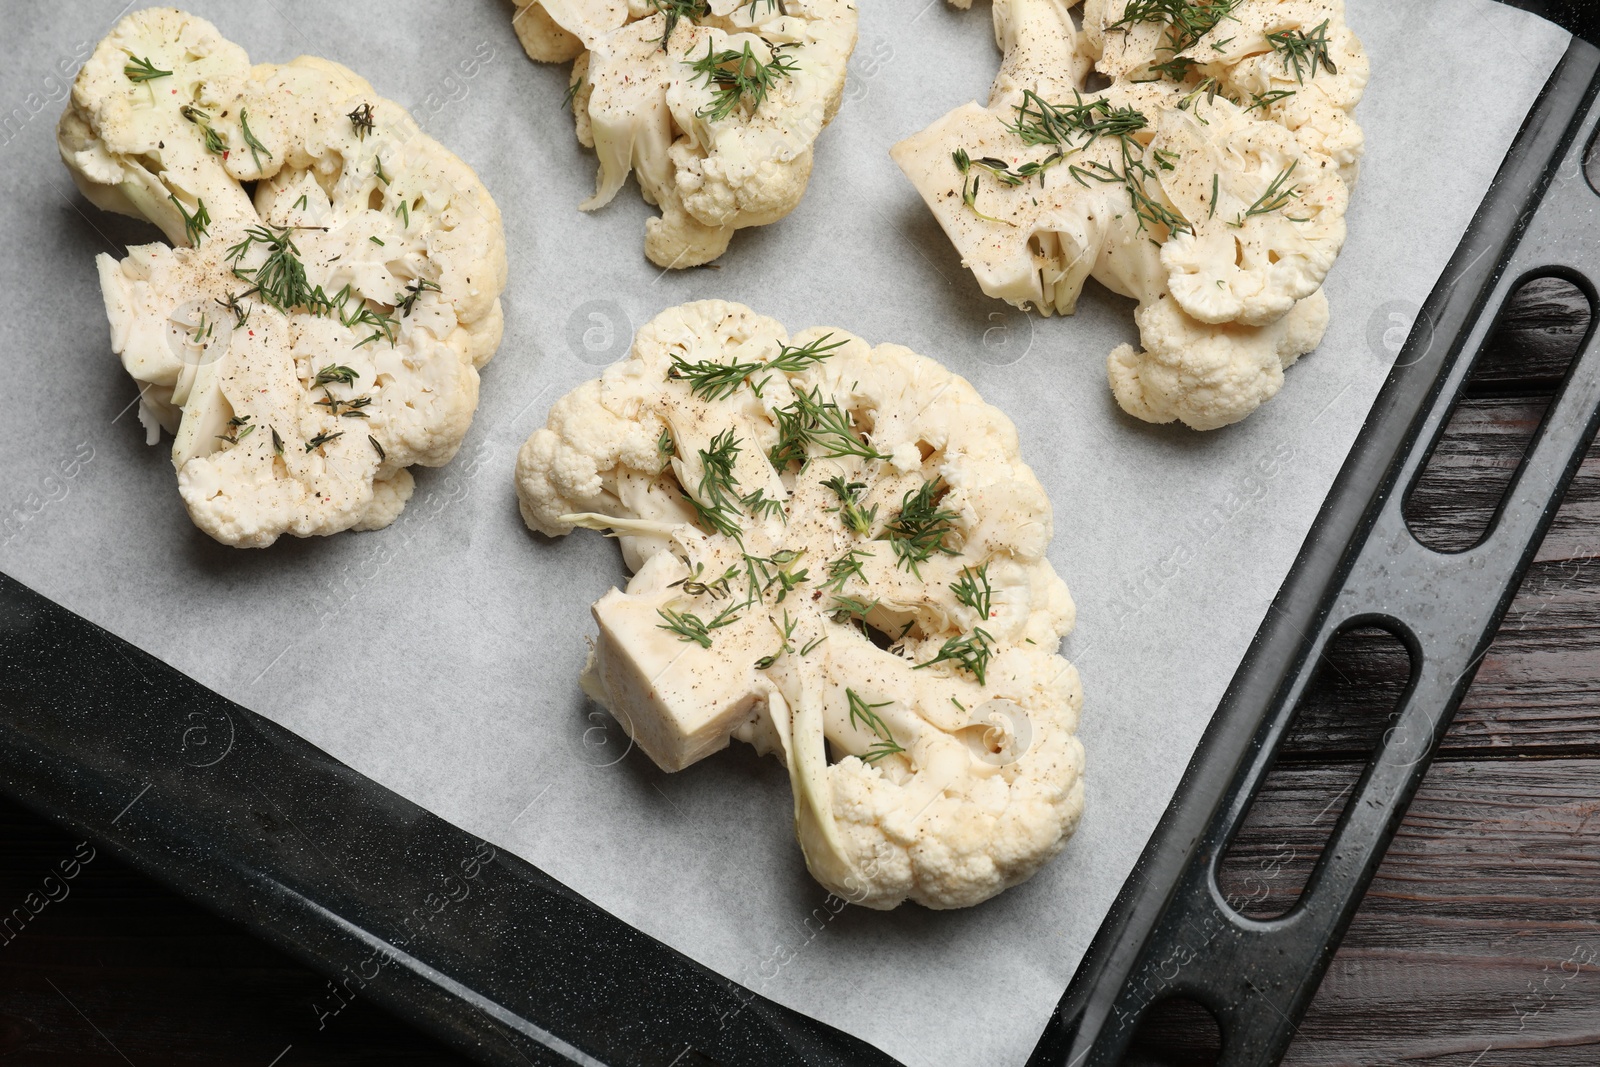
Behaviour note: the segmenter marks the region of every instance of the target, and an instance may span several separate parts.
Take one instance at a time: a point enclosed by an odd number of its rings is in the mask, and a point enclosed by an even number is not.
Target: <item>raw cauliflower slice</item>
[[[1081,815],[1083,751],[1075,732],[1082,697],[1076,670],[1056,652],[1074,620],[1073,602],[1045,556],[1052,530],[1051,503],[1020,454],[1013,423],[940,364],[893,344],[874,346],[841,330],[808,329],[792,337],[776,322],[736,304],[706,300],[667,310],[639,331],[629,357],[559,400],[519,453],[515,486],[527,525],[555,537],[580,526],[614,533],[634,577],[593,605],[599,631],[582,683],[662,770],[677,771],[739,739],[784,759],[791,776],[798,836],[812,874],[832,893],[883,910],[909,899],[937,909],[973,905],[1029,877],[1065,846]]]
[[[616,0],[520,0],[515,24],[529,56],[542,62],[575,59],[571,80],[574,115],[580,142],[595,149],[599,163],[596,193],[580,207],[593,211],[610,202],[633,173],[646,200],[662,212],[646,226],[645,254],[657,265],[673,269],[701,265],[722,255],[737,229],[777,222],[800,202],[810,175],[814,142],[840,106],[848,61],[856,42],[857,11],[848,0],[701,0],[697,3],[664,5]]]
[[[499,211],[473,170],[419,130],[407,113],[342,66],[312,57],[256,66],[207,21],[173,9],[150,9],[124,17],[83,66],[57,133],[61,155],[85,195],[100,207],[150,220],[172,241],[130,248],[127,258],[97,257],[113,348],[141,389],[141,417],[153,445],[163,427],[175,435],[172,453],[182,498],[196,526],[225,544],[262,548],[284,533],[307,536],[386,526],[400,513],[413,488],[409,465],[443,466],[456,454],[476,409],[479,371],[500,345],[506,261]]]
[[[1066,0],[994,0],[993,17],[1004,59],[986,105],[967,104],[893,147],[891,155],[927,203],[985,293],[1046,314],[1072,314],[1083,285],[1091,276],[1116,293],[1137,299],[1141,346],[1121,346],[1108,361],[1114,398],[1140,419],[1211,429],[1242,420],[1282,388],[1284,367],[1319,344],[1328,320],[1322,285],[1344,244],[1346,209],[1363,142],[1350,113],[1367,81],[1367,64],[1359,42],[1344,23],[1341,0],[1239,0],[1175,5],[1086,0],[1080,30],[1073,30]],[[1089,61],[1110,85],[1085,92]]]

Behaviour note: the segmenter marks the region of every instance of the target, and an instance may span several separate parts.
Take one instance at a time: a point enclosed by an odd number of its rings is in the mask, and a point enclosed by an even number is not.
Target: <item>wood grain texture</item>
[[[1433,764],[1283,1062],[1296,1067],[1421,1063],[1450,1065],[1585,1065],[1600,1063],[1600,761],[1563,759],[1530,761],[1446,761]],[[1291,882],[1303,878],[1320,846],[1317,830],[1300,817],[1343,786],[1343,776],[1324,768],[1301,767],[1278,782],[1274,815],[1252,828],[1248,849]]]

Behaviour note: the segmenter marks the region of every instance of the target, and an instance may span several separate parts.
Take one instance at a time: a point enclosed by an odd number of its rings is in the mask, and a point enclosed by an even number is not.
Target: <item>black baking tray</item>
[[[1477,567],[1458,568],[1399,550],[1398,500],[1429,452],[1507,291],[1531,272],[1562,273],[1592,295],[1600,271],[1575,235],[1595,235],[1600,200],[1584,182],[1551,183],[1589,144],[1599,55],[1596,11],[1584,4],[1519,2],[1580,35],[1537,103],[1490,192],[1414,332],[1169,808],[1042,1036],[1033,1064],[1116,1064],[1145,1009],[1169,994],[1196,998],[1220,1019],[1226,1064],[1273,1063],[1282,1053],[1482,652],[1593,433],[1600,406],[1600,348],[1589,339],[1524,465]],[[423,810],[254,712],[226,700],[160,661],[0,573],[0,792],[106,847],[130,863],[487,1064],[725,1065],[892,1065],[882,1051],[749,991],[620,921],[538,869]],[[1420,664],[1405,706],[1407,729],[1373,759],[1347,815],[1297,908],[1269,924],[1243,919],[1220,903],[1212,870],[1268,769],[1309,667],[1330,635],[1353,621],[1375,621],[1403,633]],[[1433,668],[1466,663],[1453,680]]]

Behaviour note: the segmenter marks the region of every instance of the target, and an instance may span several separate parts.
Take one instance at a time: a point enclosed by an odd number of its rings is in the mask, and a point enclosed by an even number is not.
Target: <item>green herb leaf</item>
[[[986,685],[986,668],[993,653],[992,636],[981,628],[975,628],[970,635],[947,638],[939,652],[932,660],[915,665],[913,669],[921,669],[942,662],[953,662],[960,668],[972,673],[980,685]]]
[[[844,525],[859,536],[869,536],[878,510],[876,505],[869,509],[862,508],[861,499],[868,487],[862,482],[846,482],[841,475],[822,481],[823,486],[831,490],[839,501],[839,506],[828,510],[839,514]]]
[[[199,247],[201,237],[207,234],[211,220],[203,199],[198,199],[193,215],[186,211],[183,204],[175,195],[169,194],[169,198],[177,209],[184,222],[186,237],[191,246]]]
[[[974,570],[969,567],[963,567],[957,581],[951,585],[958,602],[972,609],[983,620],[987,620],[990,616],[992,605],[992,589],[987,573],[988,564],[986,563]]]
[[[708,38],[706,55],[689,63],[696,75],[705,77],[705,85],[713,90],[713,100],[697,111],[696,115],[714,122],[727,118],[743,103],[748,103],[750,113],[754,115],[778,79],[791,76],[799,68],[778,44],[771,47],[769,61],[764,63],[757,59],[748,40],[740,52],[727,49],[717,52]]]
[[[924,482],[920,488],[905,494],[899,514],[885,526],[880,538],[888,540],[897,558],[897,564],[904,567],[920,579],[919,563],[929,560],[935,552],[954,555],[957,550],[945,544],[944,539],[955,530],[954,521],[958,516],[956,512],[938,507],[934,499],[942,487],[942,477],[936,477],[933,482]]]
[[[1283,58],[1285,73],[1292,72],[1298,84],[1303,84],[1306,74],[1315,77],[1319,63],[1329,74],[1338,74],[1337,69],[1330,56],[1327,35],[1329,20],[1325,19],[1312,30],[1286,30],[1267,34],[1266,38],[1272,50]]]
[[[892,700],[870,705],[852,689],[847,688],[846,692],[849,709],[849,723],[871,733],[879,739],[870,748],[868,753],[859,757],[863,762],[871,764],[890,755],[901,753],[905,751],[895,740],[891,730],[875,709],[891,705]]]
[[[693,24],[710,15],[708,0],[651,0],[652,6],[665,15],[665,26],[663,34],[658,43],[664,53],[667,49],[667,45],[679,22],[686,18]]]
[[[149,59],[134,56],[129,52],[129,61],[124,68],[125,75],[132,82],[136,84],[144,84],[156,79],[173,75],[173,71],[157,69]]]
[[[359,140],[364,140],[365,136],[374,129],[373,105],[369,103],[363,103],[347,115]]]
[[[304,450],[308,453],[314,451],[344,435],[343,431],[319,433],[306,443]]]
[[[335,382],[347,385],[354,385],[359,376],[358,372],[351,368],[337,364],[330,364],[317,373],[312,383],[312,387],[322,387]]]
[[[272,159],[273,155],[253,134],[249,127],[246,109],[241,108],[240,113],[241,134],[246,146],[250,149],[256,169],[261,171],[260,154],[265,153],[268,159]]]

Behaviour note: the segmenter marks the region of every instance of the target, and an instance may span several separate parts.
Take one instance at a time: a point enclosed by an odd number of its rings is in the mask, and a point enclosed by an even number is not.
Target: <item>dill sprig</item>
[[[1024,90],[1022,103],[1016,105],[1016,121],[1009,126],[1027,146],[1053,145],[1065,151],[1087,149],[1103,136],[1124,140],[1149,125],[1143,112],[1129,106],[1114,106],[1104,97],[1087,102],[1075,91],[1073,104],[1052,104],[1031,90]],[[1081,137],[1082,144],[1074,144]]]
[[[1319,63],[1329,74],[1338,74],[1337,69],[1330,56],[1327,35],[1329,20],[1325,19],[1312,30],[1287,30],[1267,34],[1266,38],[1272,50],[1282,57],[1286,74],[1292,71],[1298,84],[1303,84],[1305,75],[1315,77]]]
[[[779,632],[781,644],[777,652],[756,660],[755,667],[758,671],[770,668],[782,655],[796,651],[792,643],[796,622],[790,618],[788,610],[784,610],[784,625],[780,628],[775,620],[768,616],[769,620]]]
[[[665,471],[676,454],[676,446],[669,428],[663,427],[657,442],[657,451],[662,460],[661,471]]]
[[[753,116],[779,78],[790,76],[799,69],[795,62],[777,46],[772,46],[769,62],[764,63],[757,59],[748,40],[740,51],[725,49],[719,52],[713,49],[713,44],[708,38],[706,55],[689,64],[696,75],[705,77],[705,85],[713,90],[713,100],[697,111],[697,116],[713,121],[725,119],[746,101]]]
[[[963,567],[956,582],[951,584],[951,588],[959,602],[975,611],[980,619],[988,620],[992,606],[992,589],[987,573],[988,564],[986,563],[975,570],[969,567]]]
[[[349,417],[366,419],[370,417],[364,409],[371,405],[372,401],[371,396],[362,396],[347,400],[342,400],[334,397],[326,391],[324,397],[316,401],[316,405],[328,408],[329,414],[336,417]]]
[[[696,563],[693,572],[684,578],[669,584],[668,588],[679,587],[687,594],[693,596],[709,595],[714,599],[724,599],[731,596],[730,582],[738,574],[738,566],[731,566],[717,579],[710,581],[704,581],[704,563]]]
[[[929,560],[935,552],[954,556],[957,550],[944,543],[944,539],[954,531],[954,521],[958,516],[956,512],[938,507],[935,498],[943,484],[941,476],[905,494],[899,514],[886,525],[880,537],[888,540],[897,558],[897,565],[904,567],[920,579],[919,563]]]
[[[865,584],[866,580],[861,561],[874,555],[871,551],[859,549],[852,549],[844,555],[830,562],[827,567],[827,580],[820,588],[824,591],[842,592],[845,585],[851,578],[858,578]]]
[[[248,321],[250,314],[250,309],[240,303],[240,294],[230,293],[226,300],[216,299],[217,304],[234,315],[235,319],[235,329],[244,327]]]
[[[373,105],[369,103],[364,103],[346,114],[359,141],[364,140],[365,136],[374,129],[374,122]]]
[[[869,487],[863,482],[846,482],[842,476],[836,476],[821,483],[834,493],[839,502],[839,507],[827,509],[839,514],[844,525],[859,536],[868,536],[877,514],[877,505],[867,510],[861,506],[861,497]]]
[[[833,457],[855,456],[866,459],[888,459],[887,455],[876,450],[858,435],[849,415],[832,400],[823,400],[819,385],[808,393],[802,390],[797,392],[793,403],[774,412],[779,434],[778,442],[769,450],[769,459],[775,467],[781,470],[791,461],[804,462],[808,457],[810,447],[814,446],[825,455]]]
[[[665,28],[659,42],[660,49],[665,53],[669,41],[680,21],[686,18],[693,24],[710,15],[710,9],[707,0],[651,0],[652,6],[665,15]]]
[[[173,70],[162,70],[155,67],[148,57],[137,57],[128,51],[129,61],[124,68],[124,75],[135,84],[144,84],[153,80],[173,75]]]
[[[346,327],[353,328],[357,326],[371,328],[373,332],[352,347],[359,348],[381,339],[387,339],[392,348],[395,344],[398,322],[394,317],[368,308],[363,300],[355,312],[347,316],[344,311],[345,300],[338,300],[337,304],[340,321]]]
[[[582,88],[585,80],[581,77],[571,82],[562,99],[562,107],[569,110],[573,105],[575,98]]]
[[[785,500],[767,497],[764,489],[758,489],[740,498],[740,503],[751,516],[757,518],[778,518],[786,521]]]
[[[769,362],[767,366],[788,374],[796,374],[817,363],[821,362],[832,355],[847,342],[843,339],[826,344],[833,335],[830,331],[803,346],[796,347],[781,343],[779,355]]]
[[[980,685],[986,685],[986,668],[993,653],[992,636],[981,628],[976,628],[969,635],[952,637],[946,640],[938,653],[932,660],[915,665],[912,669],[921,669],[942,662],[951,662],[973,674]]]
[[[666,376],[668,380],[689,382],[692,395],[714,401],[731,396],[752,373],[763,368],[765,364],[757,362],[742,363],[736,362],[725,364],[709,360],[690,363],[680,356],[674,356]]]
[[[1130,147],[1138,142],[1124,141],[1122,149],[1123,169],[1119,174],[1114,165],[1092,160],[1084,166],[1069,166],[1069,172],[1079,184],[1088,187],[1088,179],[1103,183],[1121,184],[1127,192],[1141,232],[1151,226],[1164,225],[1173,233],[1191,233],[1192,228],[1186,219],[1149,195],[1145,186],[1145,180],[1156,175],[1140,158],[1135,158]]]
[[[1134,81],[1156,81],[1162,76],[1177,82],[1186,81],[1189,76],[1193,74],[1198,62],[1191,58],[1183,56],[1173,56],[1172,58],[1159,62],[1153,62],[1149,64],[1149,69],[1159,77],[1152,79],[1134,79]]]
[[[731,429],[720,432],[711,439],[710,448],[698,451],[702,472],[696,496],[685,495],[701,520],[714,531],[728,536],[739,537],[743,530],[738,522],[739,504],[738,484],[733,472],[733,465],[741,448]]]
[[[675,356],[667,372],[667,380],[689,382],[692,395],[713,401],[728,398],[747,380],[757,397],[762,397],[762,391],[771,379],[770,374],[756,382],[752,376],[762,371],[780,371],[786,374],[795,374],[827,358],[846,342],[842,340],[826,345],[831,333],[818,338],[804,346],[795,347],[780,343],[780,353],[769,362],[758,361],[722,363],[706,359],[691,364],[681,356]]]
[[[1143,22],[1158,22],[1168,25],[1171,44],[1163,48],[1175,54],[1191,46],[1231,13],[1239,0],[1129,0],[1121,17],[1106,28],[1111,29]]]
[[[310,287],[299,252],[291,237],[292,229],[287,227],[277,232],[267,226],[257,226],[246,229],[244,239],[228,249],[226,254],[235,276],[254,283],[254,287],[243,295],[259,294],[263,300],[285,314],[295,307],[306,307],[318,314],[326,299]],[[258,268],[241,268],[237,264],[257,241],[266,246],[268,255]]]
[[[234,416],[227,421],[228,431],[224,434],[215,435],[219,439],[232,444],[236,444],[248,437],[255,429],[250,416]]]
[[[425,279],[417,279],[406,286],[403,293],[397,293],[394,302],[397,309],[401,311],[403,317],[408,317],[414,308],[419,297],[426,291],[442,292],[441,287],[435,282]]]
[[[1296,90],[1278,89],[1260,93],[1252,93],[1249,104],[1242,109],[1247,113],[1259,109],[1265,113],[1267,108],[1284,99],[1296,95]]]
[[[344,365],[331,364],[316,373],[311,387],[324,387],[332,383],[351,385],[355,384],[359,376],[357,371]]]
[[[671,609],[658,609],[658,613],[665,621],[657,627],[676,634],[681,641],[699,643],[704,649],[712,647],[712,631],[737,621],[739,616],[734,613],[738,606],[729,605],[708,623],[691,612],[678,612]]]
[[[1265,190],[1250,207],[1246,209],[1236,222],[1229,224],[1236,228],[1242,227],[1246,218],[1267,214],[1284,208],[1300,195],[1298,187],[1285,184],[1296,168],[1298,160],[1292,160],[1269,184]]]
[[[835,622],[844,622],[853,617],[864,620],[880,602],[875,598],[870,601],[835,593],[827,610]]]
[[[801,555],[800,551],[786,549],[775,552],[771,557],[760,557],[747,554],[743,556],[746,571],[748,595],[747,602],[754,602],[776,586],[780,587],[775,603],[782,603],[790,592],[809,580],[808,569],[792,570],[792,565]]]
[[[963,204],[978,217],[998,224],[1015,226],[1012,222],[983,212],[977,205],[977,198],[981,188],[981,176],[976,174],[969,175],[969,171],[974,162],[968,159],[964,150],[957,150],[954,156],[958,168],[963,176],[962,189]],[[989,166],[991,161],[985,160],[980,165]]]
[[[260,153],[265,153],[268,158],[272,159],[273,155],[253,134],[248,125],[247,111],[241,107],[240,116],[241,135],[246,145],[250,150],[256,169],[261,171]]]
[[[873,734],[878,740],[869,749],[868,753],[859,757],[864,762],[869,764],[893,754],[904,753],[903,747],[896,742],[891,730],[875,709],[891,705],[892,701],[869,704],[851,689],[847,688],[846,692],[849,709],[849,723]]]
[[[189,335],[189,344],[197,346],[213,335],[214,329],[214,323],[209,323],[206,315],[203,311],[193,333]]]
[[[1075,90],[1073,103],[1053,104],[1031,90],[1025,90],[1010,128],[1028,147],[1053,146],[1055,150],[1044,158],[1011,168],[1002,160],[986,157],[974,160],[962,149],[952,157],[964,176],[974,167],[987,168],[1002,184],[1014,187],[1042,174],[1106,137],[1116,141],[1122,160],[1122,169],[1097,160],[1067,166],[1070,174],[1081,185],[1088,187],[1090,181],[1122,185],[1130,198],[1140,230],[1162,224],[1175,233],[1192,231],[1187,221],[1164,204],[1150,196],[1144,183],[1156,173],[1145,161],[1145,147],[1132,135],[1148,127],[1147,117],[1136,108],[1114,106],[1104,97],[1086,101]],[[984,214],[975,206],[980,176],[973,174],[963,182],[963,202],[982,218],[1003,224],[1007,221]],[[1156,166],[1170,168],[1171,160],[1155,159]]]
[[[192,246],[198,247],[202,236],[206,236],[212,220],[202,198],[197,200],[197,204],[193,214],[189,213],[175,195],[169,193],[169,198],[177,208],[184,222],[186,237]]]
[[[194,105],[185,105],[179,109],[182,116],[200,129],[208,152],[217,155],[223,155],[228,149],[220,134],[211,126],[211,115]]]
[[[316,435],[307,442],[305,446],[306,453],[310,453],[343,436],[343,431],[323,432]]]

